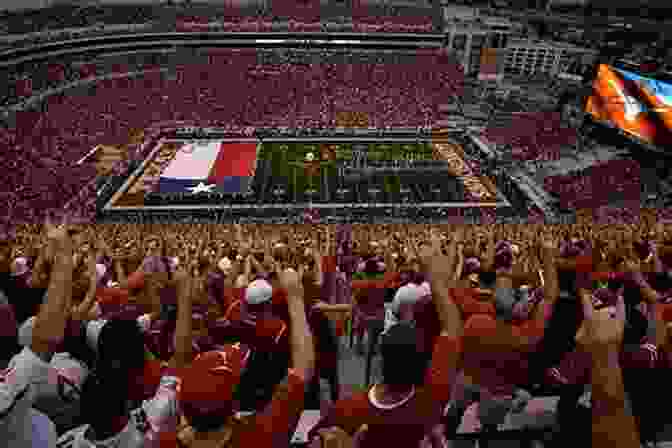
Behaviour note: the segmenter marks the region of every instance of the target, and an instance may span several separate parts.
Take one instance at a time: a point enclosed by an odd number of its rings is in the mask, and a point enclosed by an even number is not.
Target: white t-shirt
[[[66,425],[79,414],[79,392],[89,374],[89,368],[82,362],[74,358],[68,353],[55,353],[51,359],[48,379],[35,384],[35,399],[33,405],[36,409],[44,413],[57,425]],[[30,346],[35,319],[35,315],[25,321],[19,329],[19,343],[25,347]]]
[[[399,322],[399,313],[401,305],[414,303],[430,292],[429,285],[418,285],[414,283],[410,283],[398,289],[392,302],[386,309],[384,328],[383,332],[385,333],[393,326]]]
[[[84,363],[74,358],[68,353],[55,353],[50,363],[50,377],[47,382],[36,385],[37,389],[34,407],[48,416],[57,425],[66,425],[79,415],[80,407],[79,392],[89,374],[89,370]]]
[[[58,448],[150,448],[159,446],[159,434],[163,432],[176,432],[181,414],[177,397],[180,380],[173,376],[164,376],[154,397],[143,402],[141,407],[131,412],[130,418],[123,430],[114,436],[107,439],[97,441],[89,439],[87,434],[91,425],[83,425],[65,433],[58,439]]]
[[[7,369],[0,373],[0,440],[9,447],[26,448],[33,446],[33,433],[32,412],[31,408],[37,395],[37,384],[43,383],[49,380],[50,365],[42,360],[26,346],[21,352],[13,357],[9,364]]]

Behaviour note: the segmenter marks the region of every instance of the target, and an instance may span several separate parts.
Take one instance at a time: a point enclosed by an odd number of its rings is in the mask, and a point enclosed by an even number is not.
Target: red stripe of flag
[[[208,177],[209,182],[214,183],[227,177],[247,177],[252,175],[256,159],[256,143],[238,143],[232,144],[226,143],[222,143],[216,160],[212,167]]]

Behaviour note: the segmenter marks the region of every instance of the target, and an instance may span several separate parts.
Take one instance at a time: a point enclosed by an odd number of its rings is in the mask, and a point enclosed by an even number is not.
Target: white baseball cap
[[[248,304],[260,304],[266,302],[270,300],[272,296],[272,287],[270,283],[266,280],[260,279],[261,280],[256,280],[250,283],[246,290],[245,295],[245,299]]]
[[[408,284],[398,289],[394,297],[393,303],[396,305],[399,305],[407,303],[414,303],[427,294],[427,290],[426,288],[413,283]]]
[[[231,260],[227,257],[224,257],[219,261],[217,266],[221,272],[228,275],[231,272],[232,268],[232,264]]]

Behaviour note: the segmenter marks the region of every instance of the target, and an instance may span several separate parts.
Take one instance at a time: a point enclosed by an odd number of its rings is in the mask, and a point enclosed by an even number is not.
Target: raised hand
[[[285,269],[278,273],[280,285],[285,288],[288,292],[289,300],[299,300],[303,301],[303,289],[299,272],[289,269]]]
[[[184,267],[187,263],[185,259],[185,262],[180,264],[173,275],[174,282],[178,289],[178,302],[192,298],[194,286],[194,279]],[[154,278],[154,285],[157,289],[163,287],[165,279],[163,277],[159,278]]]
[[[47,258],[51,258],[56,254],[52,251],[65,251],[69,253],[73,250],[73,243],[72,236],[74,232],[71,228],[69,220],[67,216],[64,216],[59,219],[54,219],[48,216],[45,220],[44,227],[44,234],[48,244],[49,249],[47,253]]]
[[[87,255],[86,253],[87,272],[91,281],[94,282],[97,280],[97,262],[95,254],[91,250]]]
[[[586,290],[581,289],[580,293],[582,304],[584,319],[575,337],[576,342],[585,350],[590,353],[602,352],[612,350],[619,351],[623,340],[625,322],[625,306],[623,297],[619,296],[615,307],[609,307],[598,310],[595,310],[592,302],[591,294]]]

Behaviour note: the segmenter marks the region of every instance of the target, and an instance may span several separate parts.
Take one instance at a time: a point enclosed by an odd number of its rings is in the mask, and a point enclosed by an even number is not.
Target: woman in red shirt
[[[405,323],[394,326],[383,338],[381,351],[383,356],[383,383],[374,385],[366,392],[358,393],[347,399],[339,401],[308,435],[311,440],[324,428],[339,427],[349,434],[354,435],[362,425],[367,425],[368,429],[360,442],[360,447],[397,446],[416,446],[439,420],[442,407],[450,397],[450,392],[461,356],[462,321],[459,309],[452,300],[448,286],[443,280],[453,265],[452,260],[440,255],[440,250],[433,250],[425,255],[434,299],[441,323],[441,332],[434,345],[431,367],[424,378],[423,354],[418,351],[418,334],[415,326]]]

